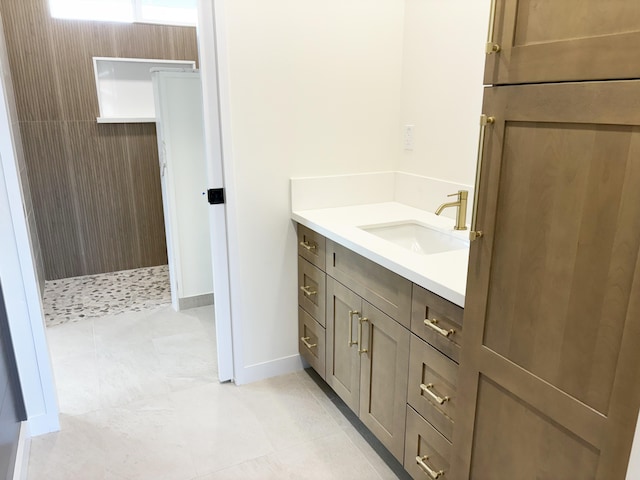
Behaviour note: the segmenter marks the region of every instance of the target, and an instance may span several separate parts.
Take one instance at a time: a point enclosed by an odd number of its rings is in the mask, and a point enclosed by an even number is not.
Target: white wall
[[[52,372],[45,335],[39,285],[36,274],[34,253],[30,238],[17,158],[21,151],[20,137],[16,122],[11,118],[16,116],[15,103],[3,33],[0,27],[0,69],[2,75],[0,79],[0,278],[3,288],[10,329],[23,396],[31,433],[37,435],[59,429],[58,411]]]
[[[482,99],[482,82],[485,56],[484,49],[487,34],[490,0],[455,0],[451,1],[405,0],[404,45],[402,76],[402,117],[399,129],[404,125],[414,125],[414,150],[402,152],[398,166],[398,170],[464,184],[473,185],[477,152],[477,136]]]
[[[297,352],[296,236],[290,216],[289,181],[290,177],[394,170],[398,151],[399,100],[401,85],[402,36],[404,4],[396,0],[329,0],[322,2],[307,0],[221,0],[215,2],[219,36],[223,143],[228,208],[235,212],[229,218],[230,272],[234,337],[243,339],[234,349],[236,382],[241,383],[299,367],[300,361]]]

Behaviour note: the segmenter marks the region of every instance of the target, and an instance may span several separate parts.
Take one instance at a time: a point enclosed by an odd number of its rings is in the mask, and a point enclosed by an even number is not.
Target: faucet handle
[[[467,190],[460,190],[457,192],[452,194],[446,195],[449,197],[457,197],[460,199],[467,198],[468,192]]]

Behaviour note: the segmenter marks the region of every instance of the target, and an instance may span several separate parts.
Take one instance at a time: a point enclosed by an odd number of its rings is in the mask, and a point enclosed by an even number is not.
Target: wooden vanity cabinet
[[[427,480],[437,476],[450,477],[450,467],[452,455],[452,443],[459,399],[457,394],[458,372],[458,360],[461,346],[463,326],[463,309],[425,289],[414,284],[412,295],[411,336],[407,404],[405,452],[404,467],[415,480]]]
[[[405,416],[408,371],[410,334],[408,330],[331,277],[327,278],[327,352],[326,381],[395,457],[401,462],[404,454]]]
[[[398,459],[415,478],[427,478],[429,461],[448,471],[451,458],[454,421],[456,416],[458,359],[462,334],[462,319],[463,309],[350,250],[299,225],[299,286],[309,287],[299,295],[300,353],[323,377],[328,384],[392,454]],[[312,252],[324,249],[326,256],[323,264]],[[318,292],[324,287],[327,295],[323,302],[312,292]],[[422,459],[426,454],[431,460]]]
[[[326,275],[323,269],[325,265],[325,241],[324,237],[301,225],[298,225],[298,341],[300,354],[323,379],[325,378],[325,327]]]
[[[487,54],[485,68],[485,84],[511,84],[572,81],[640,78],[640,2],[636,0],[618,0],[614,2],[598,0],[495,0],[495,15],[492,43],[499,46],[499,51]]]
[[[465,336],[461,353],[451,478],[505,480],[542,478],[624,480],[640,405],[640,140],[640,80],[495,87],[485,91],[483,113],[495,117],[495,124],[487,126],[480,185],[477,223],[484,236],[471,243],[465,313]]]

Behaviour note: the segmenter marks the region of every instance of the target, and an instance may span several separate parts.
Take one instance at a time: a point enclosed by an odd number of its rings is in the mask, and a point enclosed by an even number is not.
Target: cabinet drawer
[[[312,264],[298,256],[298,304],[308,312],[312,316],[324,327],[325,325],[325,296],[326,274]]]
[[[330,240],[326,240],[327,251],[326,272],[360,296],[404,326],[409,328],[411,301],[411,282],[404,278],[377,264]]]
[[[435,427],[447,438],[451,441],[457,400],[456,390],[457,386],[458,365],[450,359],[416,336],[412,334],[410,350],[408,396],[408,403]]]
[[[325,237],[310,229],[298,223],[297,229],[298,241],[298,254],[322,270],[325,270],[325,263],[326,259],[325,250]]]
[[[429,291],[414,284],[412,298],[411,331],[446,355],[458,362],[463,332],[462,324],[464,309],[436,295]]]
[[[325,329],[306,312],[300,306],[298,310],[299,320],[298,318],[299,337],[299,351],[301,355],[322,378],[325,379]]]
[[[406,433],[404,467],[414,480],[430,480],[441,476],[446,479],[450,463],[452,445],[446,438],[439,433],[425,420],[409,406],[407,406]]]

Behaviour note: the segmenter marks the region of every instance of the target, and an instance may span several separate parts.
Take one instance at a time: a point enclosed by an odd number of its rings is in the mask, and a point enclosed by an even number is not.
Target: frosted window
[[[49,0],[51,15],[56,18],[92,20],[99,21],[136,22],[141,22],[177,25],[190,25],[194,26],[197,22],[197,13],[196,0]]]

